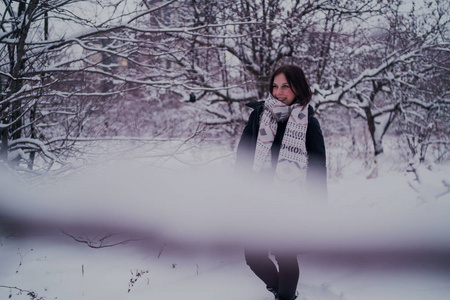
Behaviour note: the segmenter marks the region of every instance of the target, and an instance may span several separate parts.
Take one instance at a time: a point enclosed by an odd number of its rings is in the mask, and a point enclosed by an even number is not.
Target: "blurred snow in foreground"
[[[344,251],[365,250],[399,251],[408,250],[439,250],[450,249],[450,194],[443,194],[446,188],[442,184],[444,170],[434,173],[427,171],[421,193],[408,186],[408,178],[403,174],[388,174],[373,181],[356,177],[329,186],[329,203],[319,204],[312,195],[283,188],[277,188],[249,177],[234,174],[233,170],[215,167],[181,170],[172,170],[138,165],[129,160],[98,167],[56,182],[34,186],[12,182],[3,181],[2,186],[1,214],[3,218],[24,224],[28,223],[30,227],[49,226],[61,228],[80,225],[113,229],[118,232],[157,236],[163,240],[196,245],[203,244],[217,244],[246,245],[253,243],[281,244],[301,250],[340,250]]]
[[[425,168],[419,169],[421,184],[416,183],[412,174],[404,172],[387,172],[372,180],[354,174],[329,183],[328,203],[318,205],[311,196],[294,193],[236,175],[230,167],[201,167],[179,170],[145,166],[136,160],[110,162],[55,181],[39,183],[19,181],[6,173],[1,175],[0,190],[0,270],[0,294],[19,299],[29,299],[25,292],[19,295],[20,289],[32,290],[45,299],[197,299],[271,299],[260,282],[254,277],[246,266],[241,253],[243,247],[258,245],[266,247],[281,246],[298,250],[301,270],[300,299],[441,299],[450,296],[450,287],[447,282],[450,272],[450,195],[442,180],[448,181],[450,166],[438,166],[432,171]],[[76,242],[72,238],[88,243],[92,246],[119,245],[95,250]]]

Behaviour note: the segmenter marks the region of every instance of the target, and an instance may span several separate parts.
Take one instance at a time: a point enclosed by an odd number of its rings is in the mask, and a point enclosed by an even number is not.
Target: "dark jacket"
[[[308,126],[306,134],[306,148],[308,156],[307,184],[315,187],[314,190],[319,190],[326,194],[326,180],[327,176],[326,165],[326,157],[324,141],[321,129],[318,121],[314,116],[313,108],[309,105],[308,116]],[[260,123],[260,119],[264,106],[264,101],[252,101],[246,105],[254,109],[250,116],[242,135],[237,149],[236,166],[237,170],[245,170],[247,171],[252,169]],[[278,123],[277,131],[272,148],[272,157],[276,164],[287,121]]]

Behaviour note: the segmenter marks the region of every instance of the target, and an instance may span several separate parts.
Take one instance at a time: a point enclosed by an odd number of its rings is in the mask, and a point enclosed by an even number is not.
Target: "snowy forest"
[[[275,67],[286,63],[302,65],[314,90],[313,105],[322,122],[327,136],[343,135],[351,139],[353,144],[361,144],[361,128],[369,133],[366,151],[378,156],[384,152],[383,140],[387,132],[405,143],[405,156],[424,162],[429,148],[438,148],[437,156],[429,159],[440,161],[447,159],[449,108],[448,92],[449,80],[449,4],[445,1],[300,1],[3,1],[1,24],[1,140],[0,159],[12,168],[35,175],[71,167],[70,161],[84,156],[87,145],[100,141],[124,139],[129,140],[208,138],[219,140],[233,147],[249,115],[244,104],[252,100],[263,99],[267,93],[268,77]]]
[[[298,230],[301,274],[298,299],[442,299],[450,296],[450,240],[447,235],[450,230],[450,2],[443,0],[150,0],[1,0],[0,11],[0,298],[20,299],[270,299],[249,274],[239,250],[243,241],[264,239],[257,227],[270,234],[292,221],[299,228],[315,228],[314,232]],[[251,110],[244,104],[268,97],[268,82],[274,69],[287,63],[302,66],[313,92],[311,104],[322,128],[326,146],[329,193],[329,208],[320,208],[303,203],[285,203],[294,211],[303,211],[270,227],[235,211],[249,211],[255,200],[243,183],[232,180],[236,147]],[[255,216],[281,215],[269,204]],[[262,188],[258,194],[263,199],[274,192]],[[326,216],[327,221],[317,228],[318,216]],[[416,290],[404,289],[417,281]],[[233,200],[247,198],[251,200],[246,204]]]

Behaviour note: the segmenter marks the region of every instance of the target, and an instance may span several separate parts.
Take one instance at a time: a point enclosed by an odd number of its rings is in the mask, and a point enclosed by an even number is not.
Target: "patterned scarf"
[[[272,168],[272,158],[271,149],[277,130],[278,122],[288,119],[282,142],[275,172],[275,180],[283,182],[296,182],[302,185],[305,183],[308,160],[305,142],[308,123],[308,105],[304,106],[295,103],[290,106],[288,106],[270,96],[264,105],[264,110],[260,122],[260,127],[257,140],[253,170],[257,172],[262,172]]]

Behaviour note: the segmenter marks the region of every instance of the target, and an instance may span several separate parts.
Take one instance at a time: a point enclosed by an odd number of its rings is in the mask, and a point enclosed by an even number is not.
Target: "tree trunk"
[[[1,140],[0,159],[0,161],[7,161],[8,153],[8,129],[6,128],[2,129],[4,130],[0,130]]]
[[[366,115],[368,127],[370,132],[374,148],[374,152],[375,156],[376,156],[384,152],[383,146],[382,143],[382,134],[378,134],[377,129],[375,122],[375,118],[374,118],[372,113],[370,107],[365,107],[364,110]]]

